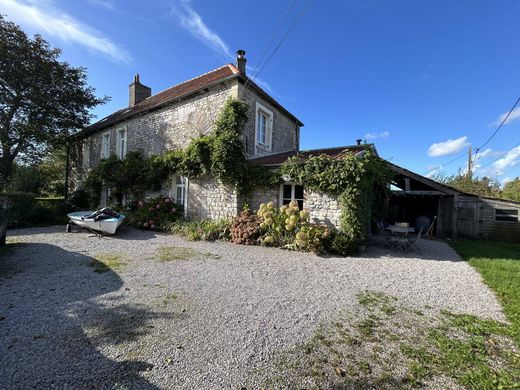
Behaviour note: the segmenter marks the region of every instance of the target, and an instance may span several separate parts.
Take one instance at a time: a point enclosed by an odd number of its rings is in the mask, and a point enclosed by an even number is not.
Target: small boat
[[[71,222],[81,227],[92,230],[103,232],[109,234],[114,234],[125,218],[125,215],[117,213],[111,210],[105,208],[97,211],[80,211],[67,214],[68,217]],[[67,231],[70,231],[69,225]]]

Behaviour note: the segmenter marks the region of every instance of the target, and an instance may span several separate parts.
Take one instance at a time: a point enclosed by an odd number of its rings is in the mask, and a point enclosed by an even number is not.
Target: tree
[[[515,201],[520,201],[520,177],[516,177],[515,179],[505,184],[502,193],[502,197],[506,199],[509,199]]]
[[[500,186],[497,181],[486,177],[479,178],[469,177],[467,175],[459,173],[458,175],[448,176],[441,174],[434,177],[432,179],[452,187],[460,191],[486,197],[500,197]]]
[[[87,85],[85,67],[74,68],[67,63],[58,61],[62,50],[52,47],[38,34],[32,39],[18,26],[0,15],[0,179],[6,180],[11,177],[15,160],[22,162],[38,162],[50,148],[63,143],[68,135],[86,126],[92,117],[89,113],[89,109],[106,102],[108,97],[96,98],[94,89]]]

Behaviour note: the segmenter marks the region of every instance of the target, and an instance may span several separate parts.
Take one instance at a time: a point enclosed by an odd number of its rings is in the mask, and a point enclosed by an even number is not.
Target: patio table
[[[409,234],[407,233],[414,233],[415,231],[416,230],[412,227],[407,227],[391,225],[386,228],[386,229],[390,230],[393,235],[395,234],[399,235],[403,235],[405,236]]]

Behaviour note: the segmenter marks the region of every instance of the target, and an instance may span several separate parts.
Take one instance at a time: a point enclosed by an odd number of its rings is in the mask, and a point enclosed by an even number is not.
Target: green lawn
[[[459,253],[462,258],[468,261],[470,265],[477,269],[482,276],[484,280],[497,295],[504,309],[505,313],[512,325],[512,331],[517,342],[520,346],[520,244],[485,240],[461,240],[451,244],[454,249]]]

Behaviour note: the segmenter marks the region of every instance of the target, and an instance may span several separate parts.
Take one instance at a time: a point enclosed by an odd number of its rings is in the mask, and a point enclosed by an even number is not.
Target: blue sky
[[[443,171],[450,174],[465,166],[467,156],[445,165],[464,152],[470,144],[476,148],[484,143],[520,95],[520,52],[516,46],[520,30],[520,0],[421,0],[349,0],[337,1],[313,0],[309,5],[278,51],[269,59],[257,80],[281,103],[305,123],[301,133],[301,148],[305,149],[352,144],[358,137],[374,142],[380,154],[398,164],[422,174]],[[250,74],[254,74],[261,55],[292,0],[223,1],[179,0],[132,1],[121,0],[0,0],[0,11],[31,34],[40,33],[54,45],[63,49],[63,59],[76,66],[86,66],[90,82],[99,95],[109,95],[113,100],[93,112],[100,118],[128,104],[128,84],[136,73],[141,74],[141,81],[157,92],[234,60],[234,53],[238,48],[246,49]],[[481,151],[476,162],[479,175],[489,175],[503,182],[520,174],[520,108],[518,107],[498,134]],[[295,0],[275,45],[306,5],[308,0]]]

